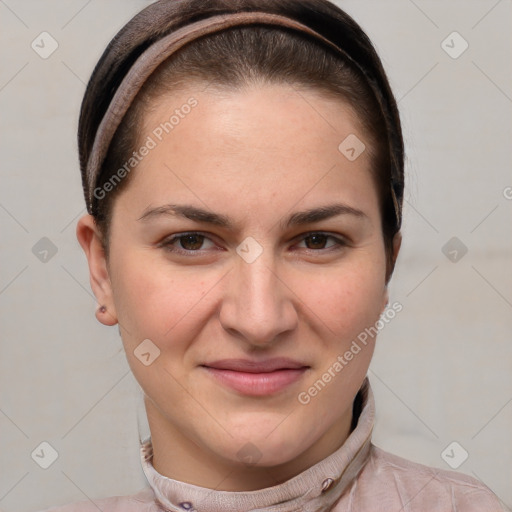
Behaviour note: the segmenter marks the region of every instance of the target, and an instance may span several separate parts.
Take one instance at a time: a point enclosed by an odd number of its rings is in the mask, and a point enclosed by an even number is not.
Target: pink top
[[[152,447],[150,439],[141,445],[142,468],[150,485],[133,496],[113,497],[75,503],[46,510],[53,512],[161,512],[165,511],[180,512],[290,512],[294,511],[315,512],[498,512],[505,510],[495,495],[484,485],[474,478],[452,471],[442,470],[421,465],[383,451],[370,442],[374,423],[374,397],[367,377],[359,391],[362,402],[362,408],[355,428],[341,447],[323,460],[282,484],[260,490],[244,492],[233,492],[208,489],[174,480],[159,474],[152,465]]]

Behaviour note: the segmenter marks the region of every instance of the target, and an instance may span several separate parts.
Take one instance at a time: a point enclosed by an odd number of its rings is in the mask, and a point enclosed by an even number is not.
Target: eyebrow
[[[146,209],[138,221],[147,221],[164,216],[182,217],[194,221],[213,225],[225,228],[231,228],[235,225],[227,216],[189,205],[169,204],[165,205]],[[287,218],[284,223],[279,223],[283,227],[289,227],[313,223],[332,218],[341,215],[351,215],[360,218],[367,218],[367,216],[363,211],[341,203],[336,203],[294,213]]]

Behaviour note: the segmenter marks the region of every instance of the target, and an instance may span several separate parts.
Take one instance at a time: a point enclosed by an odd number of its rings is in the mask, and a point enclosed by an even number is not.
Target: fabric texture
[[[374,397],[367,377],[358,394],[362,408],[355,427],[343,445],[335,452],[298,475],[276,486],[250,492],[232,492],[209,489],[174,480],[159,474],[152,465],[152,447],[150,438],[140,446],[142,466],[149,485],[134,495],[125,497],[114,497],[54,507],[42,512],[159,512],[167,511],[178,512],[290,512],[294,511],[309,512],[494,512],[505,511],[498,499],[489,489],[474,478],[455,472],[428,467],[385,452],[371,443],[375,412]]]

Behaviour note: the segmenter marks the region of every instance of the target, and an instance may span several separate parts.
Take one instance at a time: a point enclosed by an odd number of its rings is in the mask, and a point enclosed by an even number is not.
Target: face
[[[232,92],[190,89],[159,100],[144,120],[140,141],[152,147],[132,171],[131,182],[116,200],[112,219],[108,279],[93,279],[98,298],[119,323],[129,365],[144,391],[156,457],[156,442],[177,452],[177,445],[214,465],[230,468],[246,466],[250,458],[252,468],[280,468],[280,475],[297,473],[339,448],[350,428],[352,402],[367,372],[376,340],[369,338],[346,358],[359,334],[375,324],[386,304],[385,255],[377,190],[370,171],[369,144],[352,111],[344,102],[279,84]],[[368,146],[356,160],[348,159],[337,147],[351,133]],[[162,126],[178,108],[179,120],[167,134]],[[190,109],[181,106],[198,102]]]

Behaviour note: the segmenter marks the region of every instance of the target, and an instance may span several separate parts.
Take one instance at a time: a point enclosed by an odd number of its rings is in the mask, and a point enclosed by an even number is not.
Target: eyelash
[[[188,236],[197,236],[204,237],[204,240],[208,240],[214,243],[208,235],[204,233],[196,231],[186,232],[173,235],[167,238],[158,244],[158,247],[164,249],[169,252],[188,257],[201,256],[206,249],[189,250],[176,247],[173,245]],[[299,244],[308,238],[316,235],[325,236],[327,240],[326,243],[330,240],[334,241],[333,245],[327,248],[315,249],[303,248],[310,253],[324,253],[328,251],[339,250],[347,246],[348,242],[342,238],[320,231],[312,231],[302,235]]]

